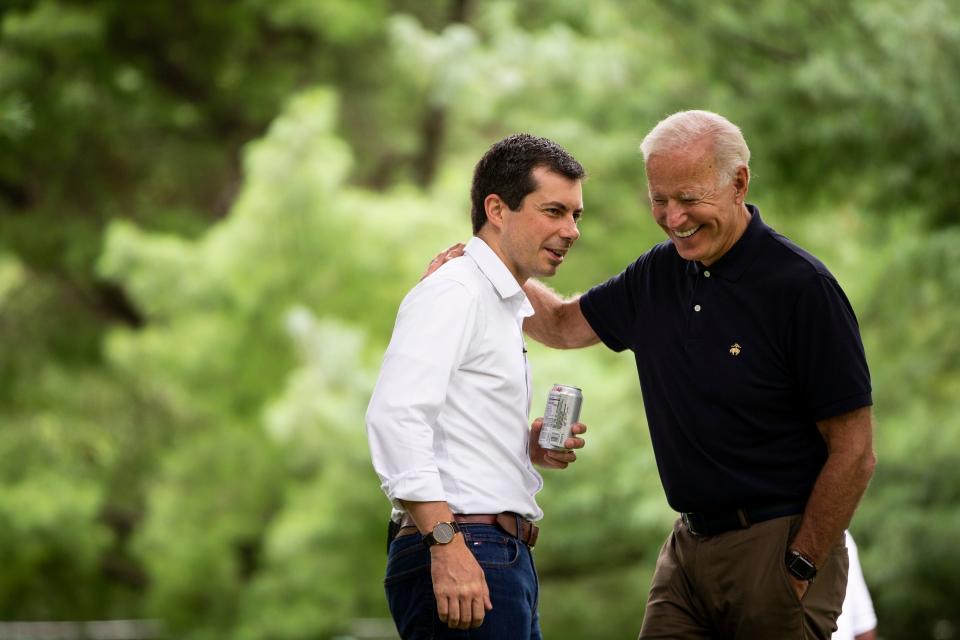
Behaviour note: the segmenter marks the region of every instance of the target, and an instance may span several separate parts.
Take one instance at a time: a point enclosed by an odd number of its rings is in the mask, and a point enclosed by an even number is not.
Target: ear
[[[484,200],[484,207],[486,214],[487,220],[491,225],[499,230],[502,226],[504,213],[507,208],[506,204],[497,194],[488,194]]]
[[[742,205],[745,201],[749,186],[750,175],[749,168],[743,164],[737,170],[733,179],[733,183],[735,190],[735,202]]]

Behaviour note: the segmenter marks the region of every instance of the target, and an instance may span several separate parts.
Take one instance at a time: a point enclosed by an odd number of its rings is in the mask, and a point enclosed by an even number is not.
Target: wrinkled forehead
[[[657,150],[648,156],[646,166],[649,174],[651,166],[657,167],[670,166],[695,170],[715,162],[715,144],[713,139],[707,135],[692,141],[668,146]]]
[[[646,173],[649,191],[676,191],[701,189],[714,186],[718,178],[718,172],[712,147],[697,146],[683,147],[651,154],[646,165]]]

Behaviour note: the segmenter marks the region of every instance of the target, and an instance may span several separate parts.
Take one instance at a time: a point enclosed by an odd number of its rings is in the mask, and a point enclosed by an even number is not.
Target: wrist
[[[817,568],[816,564],[810,556],[795,548],[790,548],[786,551],[784,561],[789,574],[799,580],[807,582],[813,582],[817,573]]]
[[[440,557],[449,556],[452,554],[456,554],[466,549],[465,541],[462,534],[457,534],[452,541],[446,544],[438,544],[429,546],[428,549],[432,557]]]
[[[425,534],[422,541],[425,546],[429,549],[446,546],[455,541],[460,533],[460,527],[454,518],[449,521],[440,521],[435,524],[431,531]]]

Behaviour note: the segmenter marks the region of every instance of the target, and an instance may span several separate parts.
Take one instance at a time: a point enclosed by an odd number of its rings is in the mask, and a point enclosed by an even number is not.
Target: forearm
[[[875,460],[872,444],[872,427],[869,408],[864,408],[839,419],[840,424],[831,428],[831,436],[827,437],[829,455],[810,495],[800,527],[790,546],[806,554],[819,566],[826,558],[832,545],[838,540],[848,525],[873,473]]]
[[[801,526],[790,546],[810,556],[818,566],[822,565],[831,547],[849,525],[857,505],[866,488],[872,473],[872,457],[831,455],[822,469],[806,506]]]
[[[454,518],[453,514],[446,501],[419,502],[415,501],[401,500],[400,503],[413,519],[421,533],[427,533],[433,530],[433,527],[439,522],[451,522]]]
[[[581,312],[579,304],[579,294],[566,301],[546,285],[531,278],[525,283],[523,288],[535,311],[534,315],[525,319],[523,326],[524,332],[535,340],[550,347],[564,349],[585,347],[598,343],[599,339]]]
[[[555,291],[537,280],[531,279],[525,283],[523,288],[535,311],[534,315],[526,318],[523,324],[524,333],[541,343],[554,348],[563,348],[560,314],[564,301]]]
[[[432,544],[429,548],[431,559],[431,576],[438,618],[452,628],[466,629],[480,626],[487,611],[493,608],[484,572],[465,542],[464,535],[457,533],[448,544]],[[446,501],[417,502],[400,499],[401,504],[413,518],[422,534],[431,533],[438,522],[448,522],[455,519]]]

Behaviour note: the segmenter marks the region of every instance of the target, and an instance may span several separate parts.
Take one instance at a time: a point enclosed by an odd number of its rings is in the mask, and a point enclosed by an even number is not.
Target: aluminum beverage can
[[[570,435],[572,426],[579,421],[583,397],[581,389],[567,385],[555,384],[549,392],[543,419],[543,423],[538,442],[541,447],[548,449],[565,451],[563,444]]]

